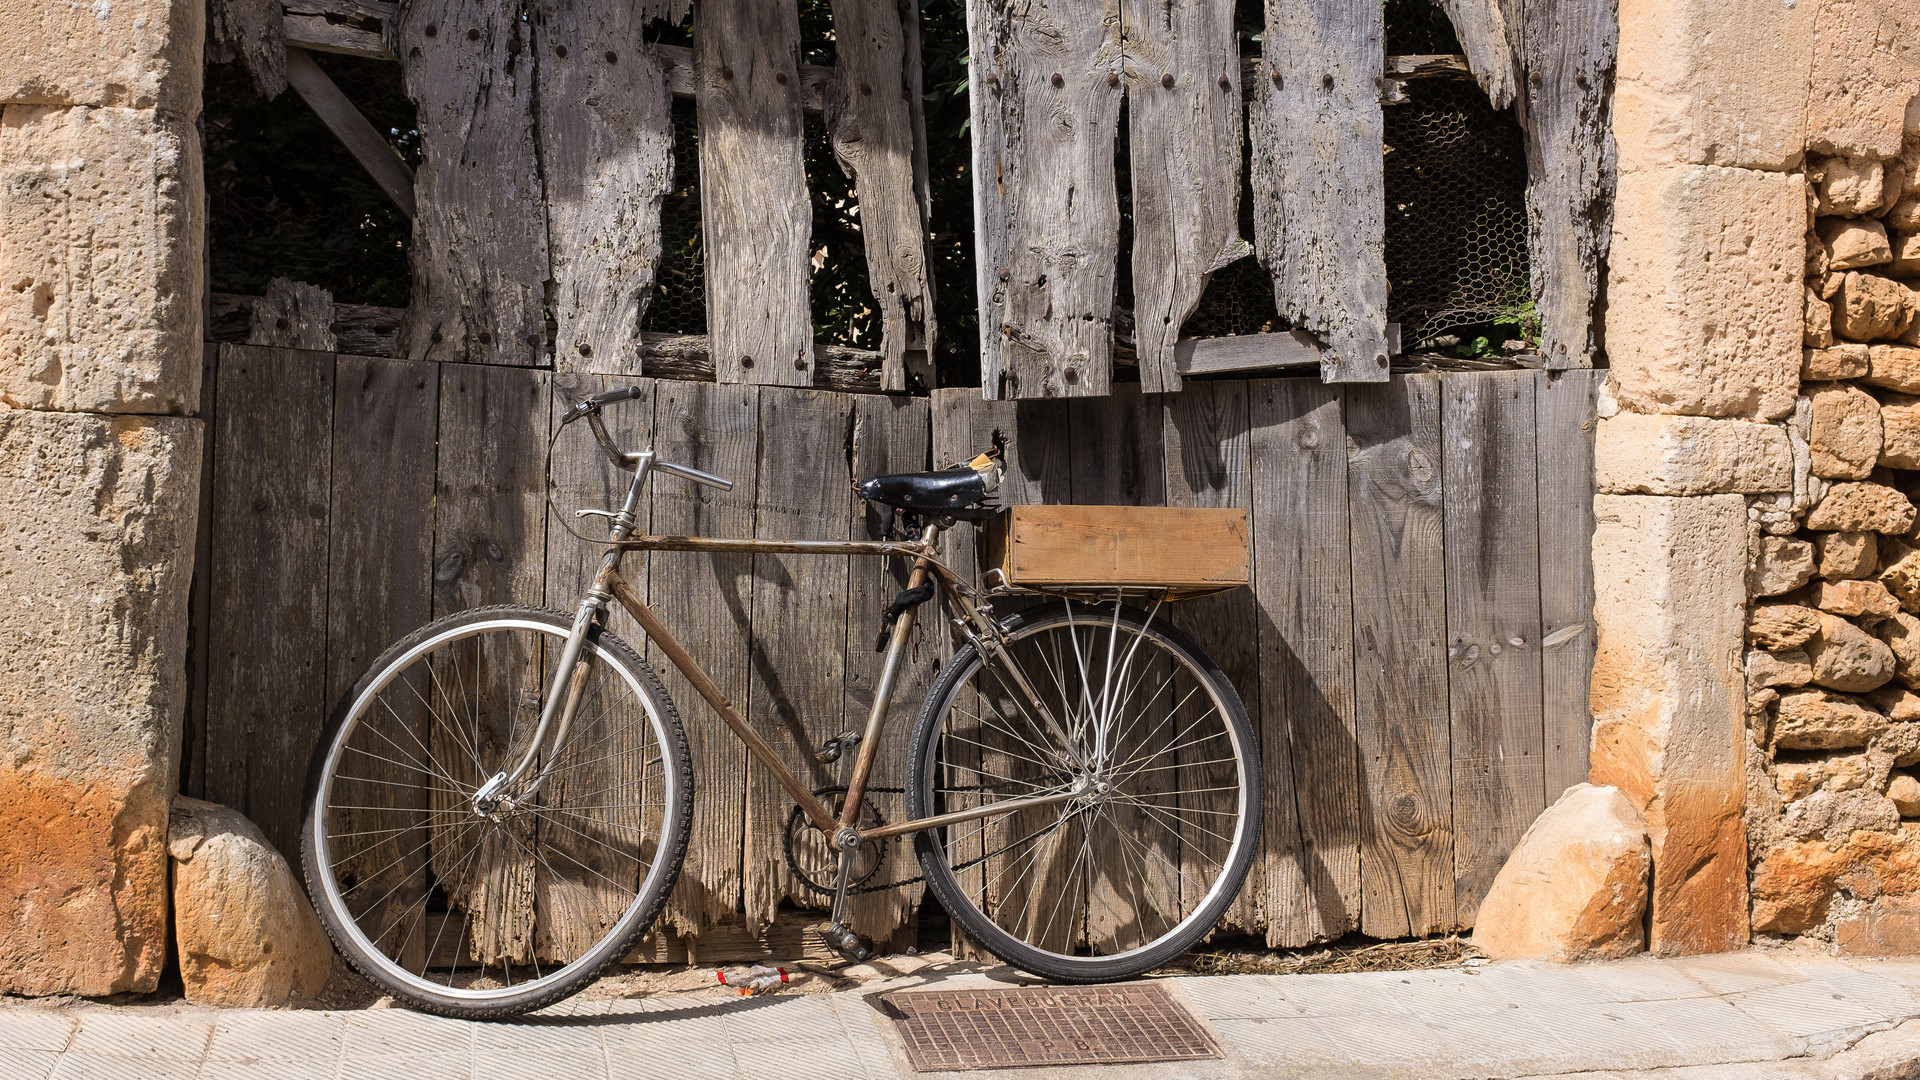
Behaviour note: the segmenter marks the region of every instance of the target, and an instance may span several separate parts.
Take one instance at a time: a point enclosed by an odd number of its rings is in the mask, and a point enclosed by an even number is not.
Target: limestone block
[[[1895,662],[1894,676],[1907,687],[1920,685],[1920,618],[1905,612],[1897,612],[1871,625],[1871,630],[1892,652]],[[1899,720],[1920,719],[1920,716],[1895,715],[1897,711],[1905,708],[1907,703],[1896,687],[1885,706],[1870,697],[1876,708]]]
[[[1790,806],[1779,823],[1786,835],[1801,839],[1823,838],[1830,843],[1843,842],[1853,834],[1866,830],[1890,832],[1899,827],[1899,814],[1893,804],[1877,790],[1835,790],[1829,785]]]
[[[1877,577],[1895,596],[1907,611],[1920,611],[1920,550],[1890,538],[1883,538],[1880,555],[1883,566]]]
[[[1817,228],[1818,234],[1828,253],[1828,269],[1836,272],[1891,263],[1894,258],[1886,228],[1880,221],[1869,218],[1836,218],[1821,218]]]
[[[1621,958],[1639,953],[1645,944],[1642,916],[1645,909],[1650,856],[1645,822],[1631,802],[1616,788],[1581,784],[1571,787],[1533,822],[1499,872],[1478,911],[1473,939],[1475,946],[1494,959],[1532,959],[1565,962]]]
[[[1836,920],[1834,924],[1834,941],[1838,952],[1844,955],[1866,957],[1909,957],[1920,953],[1920,897],[1910,896],[1881,895],[1876,897],[1859,912]],[[1898,1067],[1871,1075],[1898,1075]]]
[[[21,408],[116,412],[190,412],[197,409],[201,365],[204,213],[198,137],[192,124],[144,110],[8,105],[0,115],[0,293],[0,403]]]
[[[1893,677],[1895,664],[1892,652],[1888,645],[1841,617],[1823,612],[1821,633],[1807,642],[1805,649],[1811,661],[1815,683],[1829,689],[1854,693],[1869,691],[1883,685]]]
[[[1920,232],[1920,195],[1906,195],[1894,203],[1882,219],[1887,228],[1903,233]]]
[[[1876,710],[1897,723],[1890,725],[1890,729],[1906,727],[1914,721],[1920,721],[1920,696],[1907,687],[1893,682],[1864,696],[1867,702]],[[1886,632],[1891,628],[1908,636],[1908,641],[1912,643],[1920,627],[1902,621],[1897,624],[1890,621],[1877,628],[1886,640]],[[1896,658],[1900,656],[1901,646],[1895,646]],[[1910,650],[1920,648],[1918,644],[1909,646]]]
[[[1880,208],[1884,202],[1886,173],[1884,163],[1876,159],[1816,158],[1809,162],[1809,179],[1814,180],[1815,210],[1818,215],[1840,215],[1851,217],[1870,213]]]
[[[1832,304],[1832,328],[1837,337],[1858,342],[1874,342],[1899,338],[1912,323],[1914,314],[1907,289],[1889,278],[1850,270],[1843,276],[1841,286]]]
[[[1820,631],[1819,611],[1806,607],[1790,604],[1756,604],[1747,625],[1747,635],[1758,648],[1775,651],[1797,649]]]
[[[1909,774],[1901,773],[1893,776],[1890,780],[1886,794],[1902,818],[1920,817],[1920,780]]]
[[[1832,485],[1809,513],[1807,527],[1815,530],[1838,531],[1869,531],[1888,534],[1905,534],[1914,527],[1915,508],[1905,495],[1890,487],[1872,482],[1845,482]]]
[[[1835,344],[1832,331],[1832,307],[1815,289],[1809,288],[1805,290],[1803,309],[1803,345],[1815,349],[1825,349]]]
[[[1920,397],[1892,393],[1881,395],[1882,447],[1878,464],[1885,467],[1901,469],[1920,469]]]
[[[1613,119],[1621,172],[1673,164],[1707,164],[1783,171],[1799,163],[1805,138],[1806,72],[1812,61],[1813,5],[1743,5],[1734,0],[1620,0],[1618,15],[1620,31]]]
[[[1869,476],[1880,455],[1882,442],[1880,406],[1873,397],[1851,385],[1829,384],[1811,392],[1811,422],[1809,445],[1812,473],[1823,478],[1860,480]]]
[[[162,109],[190,122],[200,109],[206,5],[192,0],[100,0],[94,3],[0,0],[0,25],[6,26],[6,47],[0,50],[0,102]]]
[[[1752,885],[1753,905],[1753,930],[1760,933],[1799,934],[1824,921],[1834,892],[1836,878],[1847,864],[1822,841],[1786,843],[1767,852],[1755,869]]]
[[[1904,278],[1913,278],[1920,277],[1920,232],[1895,233],[1890,242],[1889,251],[1890,264],[1886,270],[1895,277]]]
[[[1741,420],[1720,420],[1695,416],[1650,415],[1623,410],[1599,422],[1595,448],[1595,472],[1599,490],[1610,493],[1676,495],[1724,493],[1759,493],[1792,489],[1792,449],[1785,429],[1774,425]]]
[[[1607,330],[1614,393],[1623,406],[1641,412],[1776,419],[1791,411],[1797,390],[1801,348],[1807,332],[1803,273],[1806,214],[1803,177],[1740,169],[1694,166],[1623,173],[1619,179],[1612,239]]]
[[[96,995],[155,989],[165,957],[167,897],[166,833],[185,698],[186,601],[194,544],[202,422],[186,418],[94,415],[0,410],[0,643],[0,837],[0,992]]]
[[[1920,394],[1920,349],[1901,345],[1874,345],[1869,348],[1869,371],[1865,381],[1873,385],[1884,387],[1908,394]]]
[[[1899,604],[1885,585],[1877,581],[1859,580],[1820,581],[1813,586],[1811,598],[1815,607],[1822,611],[1841,616],[1869,621],[1891,617],[1900,611]]]
[[[1803,351],[1801,378],[1806,381],[1824,381],[1852,379],[1866,376],[1870,371],[1868,347],[1860,344],[1844,343],[1822,348],[1809,348]],[[1824,303],[1821,308],[1831,313]]]
[[[1750,595],[1767,596],[1789,593],[1807,583],[1815,569],[1815,549],[1811,543],[1771,535],[1759,537],[1754,545],[1748,588]]]
[[[1887,159],[1901,156],[1906,108],[1920,88],[1920,71],[1916,71],[1915,37],[1920,34],[1920,18],[1916,18],[1910,0],[1819,0],[1815,22],[1811,86],[1806,115],[1808,151],[1857,158]]]
[[[1878,553],[1878,538],[1876,534],[1863,532],[1848,533],[1821,533],[1816,535],[1817,574],[1830,581],[1864,578],[1872,575],[1877,567]]]
[[[1783,692],[1777,707],[1773,738],[1775,747],[1786,749],[1835,749],[1865,746],[1888,722],[1886,718],[1849,697],[1817,689]]]
[[[1749,693],[1768,687],[1800,687],[1812,682],[1813,674],[1809,657],[1804,650],[1797,649],[1778,653],[1753,649],[1746,656],[1747,687]]]
[[[1682,498],[1602,494],[1595,497],[1596,527],[1593,543],[1597,640],[1591,699],[1594,716],[1591,780],[1619,787],[1647,821],[1653,857],[1648,946],[1661,955],[1721,951],[1743,944],[1747,937],[1746,860],[1742,758],[1746,737],[1744,666],[1746,504],[1741,495]]]
[[[177,944],[187,1000],[202,1005],[245,1008],[274,1008],[303,1003],[317,997],[326,986],[332,967],[332,947],[292,869],[252,822],[228,807],[183,797],[173,801],[168,845],[173,862],[173,894]]]

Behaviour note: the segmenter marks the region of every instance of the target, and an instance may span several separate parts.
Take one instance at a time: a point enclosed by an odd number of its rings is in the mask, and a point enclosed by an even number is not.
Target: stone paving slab
[[[1844,961],[1807,951],[1753,950],[1723,956],[1571,966],[1530,963],[1346,975],[1177,977],[1160,980],[1210,1026],[1227,1056],[1222,1061],[931,1074],[959,1080],[1222,1080],[1254,1076],[1321,1080],[1424,1080],[1561,1077],[1578,1080],[1865,1080],[1920,1074],[1920,961]],[[681,1080],[882,1080],[914,1076],[890,1021],[868,999],[894,989],[1031,985],[1018,973],[955,964],[838,993],[740,999],[715,991],[609,1001],[573,1001],[510,1023],[467,1023],[392,1008],[357,1011],[217,1011],[186,1006],[0,1005],[0,1078],[26,1080]]]

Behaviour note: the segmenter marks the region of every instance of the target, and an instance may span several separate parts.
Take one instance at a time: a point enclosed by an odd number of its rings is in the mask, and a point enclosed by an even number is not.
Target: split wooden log
[[[809,297],[811,214],[805,171],[799,79],[799,28],[796,8],[779,0],[711,0],[694,12],[701,199],[708,319],[719,381],[805,386],[813,383]]]
[[[288,44],[314,51],[390,60],[395,59],[389,39],[399,15],[399,5],[378,0],[285,0],[282,30]]]
[[[527,61],[528,29],[515,10],[481,0],[414,0],[401,16],[397,37],[407,92],[417,106],[423,158],[415,189],[419,200],[412,250],[413,290],[402,341],[408,357],[534,366],[546,360],[546,283],[550,277],[545,194],[538,168],[533,126],[534,66]]]
[[[1383,85],[1383,9],[1359,0],[1314,0],[1298,3],[1268,0],[1264,55],[1268,71],[1250,116],[1255,232],[1260,258],[1273,277],[1277,312],[1297,328],[1310,330],[1326,343],[1321,376],[1328,382],[1385,382],[1389,373],[1385,309],[1383,124],[1379,98]]]
[[[1241,75],[1232,8],[1209,0],[1178,0],[1172,3],[1125,0],[1121,33],[1127,82],[1134,238],[1132,255],[1136,353],[1144,392],[1157,393],[1181,389],[1174,348],[1182,327],[1199,301],[1212,272],[1252,252],[1239,232],[1242,119]]]
[[[266,294],[253,306],[246,344],[282,348],[294,348],[329,352],[338,351],[338,343],[333,329],[334,309],[331,293],[323,288],[282,278],[270,280]]]
[[[651,18],[677,18],[685,2],[636,4],[631,0],[545,0],[537,6],[534,27],[539,139],[544,183],[556,352],[584,358],[639,350],[640,323],[654,285],[660,257],[661,200],[673,181],[673,124],[661,61],[641,33]]]
[[[920,175],[916,167],[915,117],[919,100],[908,84],[908,23],[917,23],[917,8],[887,0],[834,0],[832,7],[838,62],[825,116],[837,160],[855,184],[870,284],[881,315],[882,388],[893,392],[907,390],[910,358],[923,385],[933,385],[930,357],[935,334],[932,291],[928,274]]]
[[[1439,0],[1456,32],[1474,76],[1496,110],[1509,107],[1517,96],[1519,79],[1510,43],[1510,30],[1500,0]]]
[[[244,64],[257,90],[270,100],[278,96],[287,86],[285,67],[286,43],[283,36],[282,9],[278,0],[212,0],[208,8],[207,57],[210,62],[223,63],[239,60]]]

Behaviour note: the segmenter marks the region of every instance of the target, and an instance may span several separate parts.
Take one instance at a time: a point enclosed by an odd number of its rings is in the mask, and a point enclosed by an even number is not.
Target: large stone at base
[[[1494,959],[1540,959],[1560,962],[1620,958],[1642,951],[1645,936],[1641,918],[1645,908],[1650,858],[1645,823],[1631,802],[1615,788],[1582,784],[1570,788],[1533,822],[1503,866],[1478,911],[1472,943]]]
[[[1742,656],[1746,600],[1746,499],[1736,495],[1683,498],[1596,495],[1597,528],[1592,542],[1597,640],[1591,702],[1595,721],[1590,779],[1617,787],[1640,810],[1648,826],[1653,861],[1648,947],[1666,956],[1736,949],[1747,940],[1747,888],[1743,777],[1746,715]]]
[[[1806,189],[1802,176],[1714,166],[1693,166],[1621,172],[1615,205],[1608,287],[1607,338],[1614,392],[1622,406],[1635,411],[1775,420],[1795,408],[1804,333]]]
[[[0,992],[97,995],[154,989],[164,964],[167,902],[166,832],[185,700],[184,648],[201,445],[201,421],[171,417],[124,417],[0,410],[0,838]]]
[[[236,811],[217,804],[181,797],[173,803],[169,840],[173,862],[175,934],[187,999],[198,1004],[231,1007],[280,1007],[312,1000],[324,989],[331,971],[332,948],[291,868],[253,823]]]

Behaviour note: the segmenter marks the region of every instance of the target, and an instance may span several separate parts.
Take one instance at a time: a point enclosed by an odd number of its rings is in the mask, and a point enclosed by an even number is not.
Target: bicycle
[[[869,950],[844,921],[849,894],[912,883],[869,884],[889,840],[913,835],[921,873],[935,897],[969,939],[1012,965],[1059,982],[1123,979],[1161,965],[1209,933],[1240,889],[1258,841],[1261,773],[1253,728],[1231,683],[1190,639],[1161,618],[1166,591],[1054,598],[1004,617],[935,555],[942,529],[988,518],[994,451],[957,468],[872,478],[858,492],[886,510],[881,539],[861,541],[728,539],[635,534],[642,490],[658,474],[729,490],[731,481],[615,444],[600,413],[639,393],[619,389],[588,398],[564,413],[548,452],[568,425],[584,418],[614,468],[633,471],[621,509],[576,511],[609,519],[603,564],[573,612],[511,605],[471,609],[433,621],[392,645],[343,698],[324,730],[307,777],[301,856],[310,895],[328,933],[352,966],[399,1001],[440,1014],[485,1019],[522,1013],[570,996],[628,954],[662,909],[688,850],[693,780],[684,726],[657,673],[604,625],[618,603],[794,802],[786,845],[791,870],[832,901],[826,941],[845,957],[864,960]],[[625,555],[646,551],[806,554],[911,560],[907,585],[883,616],[884,663],[866,725],[823,746],[820,761],[858,749],[845,788],[810,790],[619,574]],[[905,821],[882,823],[868,796],[868,780],[921,605],[936,598],[956,645],[918,712],[909,758]]]

